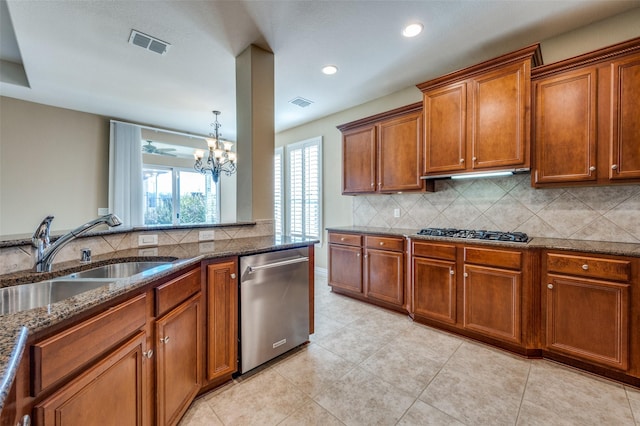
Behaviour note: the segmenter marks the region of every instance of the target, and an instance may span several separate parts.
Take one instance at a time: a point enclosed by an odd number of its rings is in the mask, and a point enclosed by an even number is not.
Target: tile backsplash
[[[640,184],[613,186],[535,189],[530,186],[530,174],[521,174],[508,177],[467,180],[436,180],[436,193],[355,196],[353,204],[353,226],[364,226],[408,228],[446,227],[524,232],[533,237],[545,237],[640,243]],[[394,209],[399,209],[400,217],[394,217]]]
[[[81,237],[72,241],[62,248],[54,260],[54,264],[79,259],[81,248],[90,248],[93,256],[133,248],[148,249],[138,245],[138,236],[143,235],[154,234],[158,236],[158,246],[193,243],[199,242],[199,231],[213,231],[214,235],[213,240],[226,240],[234,238],[269,236],[274,234],[274,222],[270,220],[258,220],[255,225],[221,226],[210,228],[201,228],[158,230],[151,229],[144,231],[138,231]],[[31,245],[16,246],[0,248],[0,275],[29,269],[33,267],[34,261]]]

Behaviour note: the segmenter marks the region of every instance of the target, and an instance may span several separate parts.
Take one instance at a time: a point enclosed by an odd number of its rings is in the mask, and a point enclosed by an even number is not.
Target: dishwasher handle
[[[309,257],[299,257],[297,258],[291,259],[255,266],[248,266],[247,269],[248,273],[251,274],[260,270],[275,268],[288,265],[305,262],[309,262]]]

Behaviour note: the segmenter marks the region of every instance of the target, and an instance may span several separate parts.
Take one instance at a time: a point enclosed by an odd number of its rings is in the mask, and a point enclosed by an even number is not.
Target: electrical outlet
[[[151,246],[158,245],[158,235],[156,234],[149,234],[145,235],[139,235],[138,244],[140,246]]]
[[[400,210],[399,208],[395,208],[393,212],[394,218],[399,218],[400,216]]]
[[[203,241],[214,240],[214,230],[206,230],[204,231],[200,231],[199,234],[199,241]]]

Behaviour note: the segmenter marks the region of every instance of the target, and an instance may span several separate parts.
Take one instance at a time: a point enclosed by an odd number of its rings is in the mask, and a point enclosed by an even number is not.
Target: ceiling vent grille
[[[307,107],[313,103],[314,102],[301,97],[297,97],[289,101],[292,104],[300,107],[303,108]]]
[[[140,32],[136,30],[132,30],[129,39],[129,43],[143,48],[150,51],[163,55],[165,54],[170,46],[170,44],[148,35]]]

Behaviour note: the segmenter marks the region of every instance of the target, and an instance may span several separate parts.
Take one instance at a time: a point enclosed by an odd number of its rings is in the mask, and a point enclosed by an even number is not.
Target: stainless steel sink
[[[18,285],[0,289],[0,314],[7,314],[49,305],[82,293],[110,284],[110,281],[98,280],[70,280],[58,279],[28,284]]]
[[[70,279],[114,279],[127,278],[142,273],[146,273],[146,275],[154,274],[170,268],[174,265],[170,262],[145,261],[147,262],[127,262],[110,264],[95,268],[70,274],[61,278],[65,280]]]
[[[0,288],[0,315],[32,309],[49,305],[77,295],[136,275],[140,278],[144,278],[172,268],[176,264],[168,261],[147,261],[145,262],[127,262],[111,264],[67,275],[59,278],[33,283]]]

